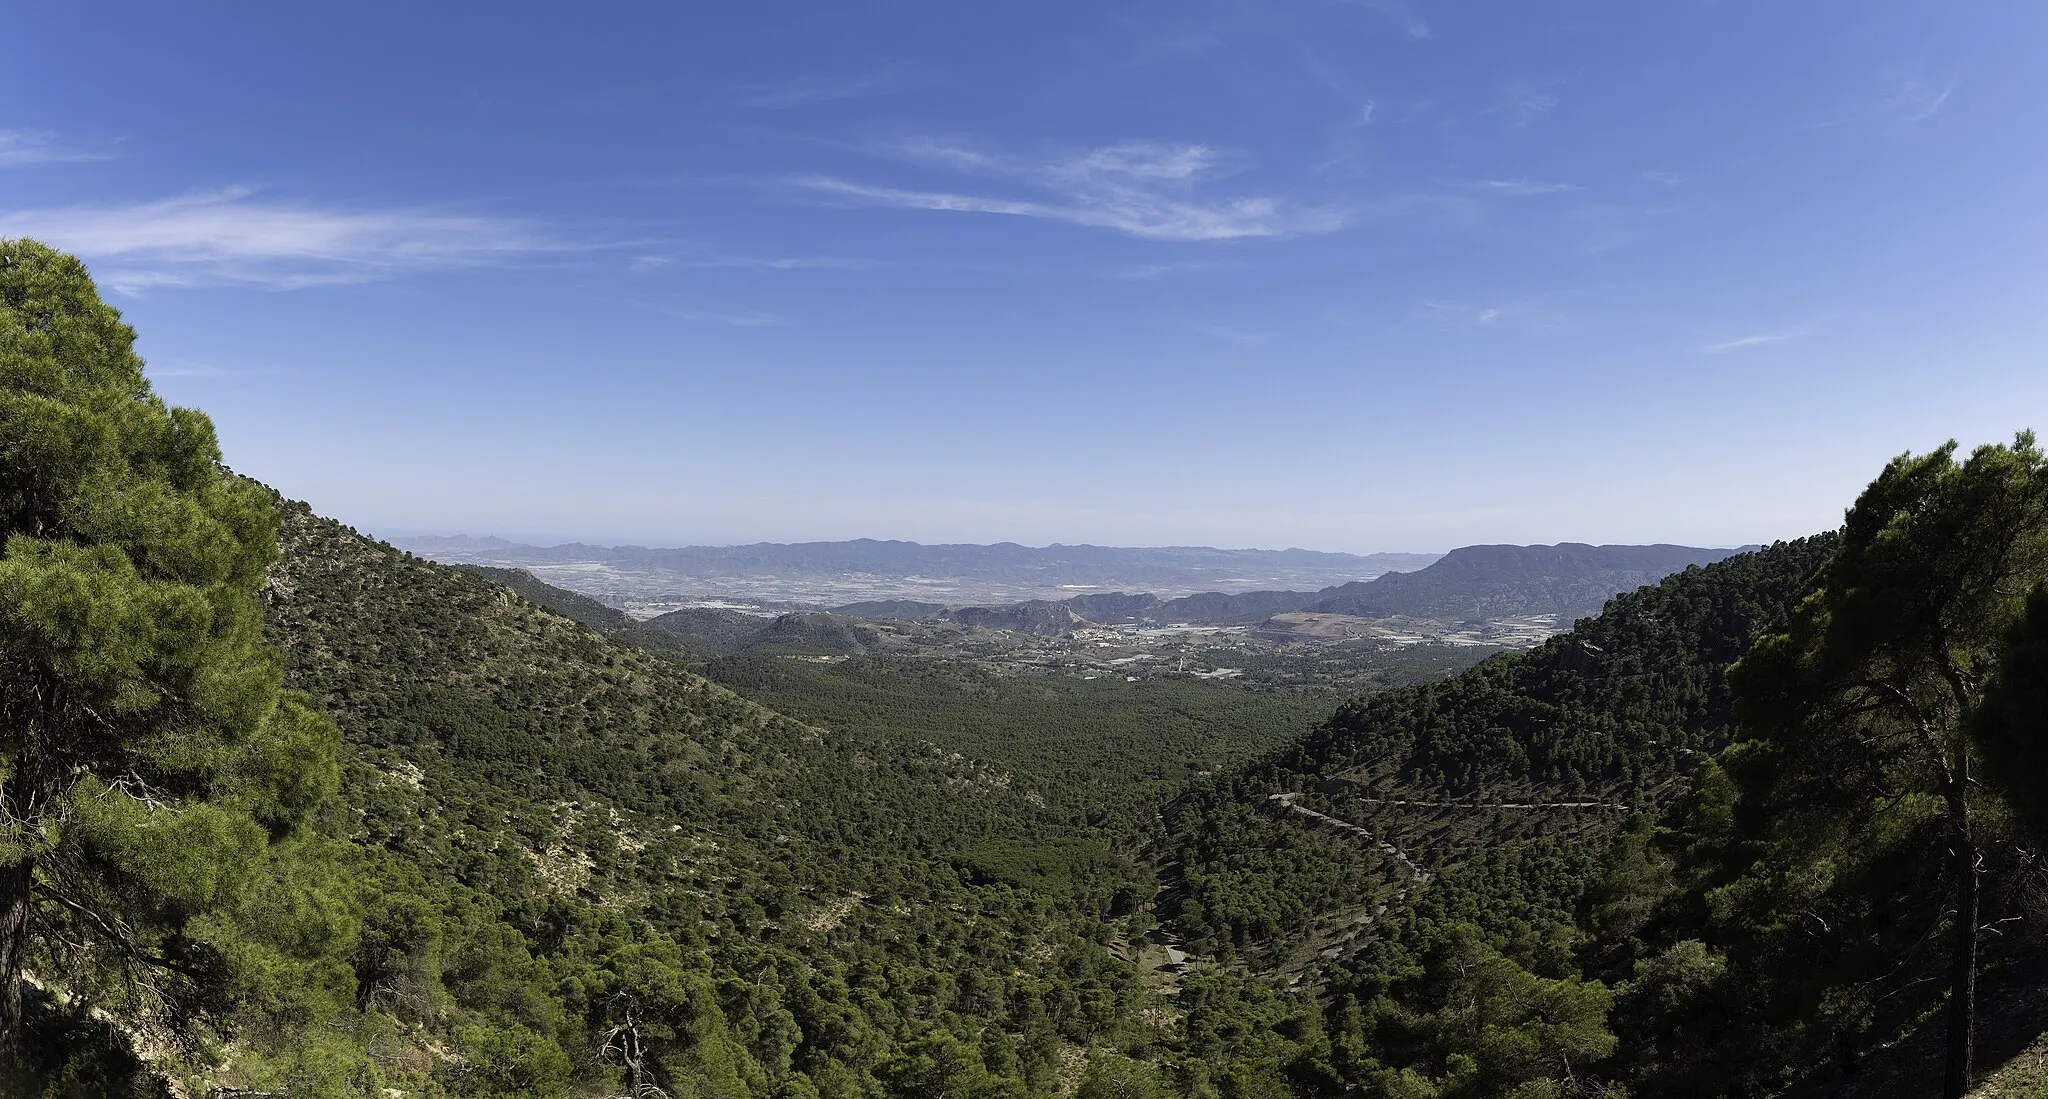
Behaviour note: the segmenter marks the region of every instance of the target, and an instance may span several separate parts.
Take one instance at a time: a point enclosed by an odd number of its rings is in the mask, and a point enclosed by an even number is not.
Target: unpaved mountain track
[[[1527,810],[1589,808],[1628,810],[1629,806],[1624,803],[1596,801],[1530,802],[1502,802],[1436,801],[1404,799],[1386,799],[1354,796],[1351,800],[1364,804],[1409,807],[1430,809],[1445,808],[1484,810]]]
[[[1432,875],[1407,854],[1390,842],[1361,826],[1298,804],[1301,792],[1269,794],[1268,800],[1288,811],[1311,819],[1326,826],[1364,839],[1408,869],[1419,887],[1427,884]],[[1543,802],[1506,802],[1438,801],[1415,799],[1355,797],[1351,799],[1362,804],[1427,809],[1510,810],[1593,809],[1629,810],[1626,803],[1587,800]]]
[[[1411,879],[1389,896],[1382,897],[1345,922],[1343,928],[1312,940],[1281,968],[1282,975],[1294,978],[1287,988],[1296,992],[1312,984],[1311,971],[1316,962],[1333,960],[1350,948],[1353,938],[1385,917],[1391,906],[1401,906],[1432,883],[1434,874],[1385,837],[1353,822],[1298,804],[1305,791],[1269,794],[1266,800],[1281,811],[1302,817],[1312,824],[1358,838],[1399,864]],[[1319,784],[1319,791],[1362,806],[1379,806],[1430,813],[1448,810],[1481,813],[1494,811],[1605,810],[1629,811],[1626,803],[1586,799],[1555,801],[1515,801],[1437,800],[1356,796],[1348,791],[1338,794],[1337,785],[1356,787],[1365,785],[1363,780],[1340,775]]]
[[[1434,800],[1372,797],[1347,795],[1352,800],[1364,804],[1408,807],[1429,809],[1512,810],[1574,809],[1612,809],[1626,812],[1631,807],[1625,803],[1588,799],[1564,801],[1486,802],[1471,800]],[[1325,781],[1367,787],[1371,780],[1348,774],[1339,774]]]
[[[1418,888],[1428,884],[1432,875],[1397,847],[1364,828],[1329,815],[1297,804],[1297,799],[1303,795],[1297,792],[1271,794],[1267,800],[1290,812],[1307,817],[1327,826],[1362,838],[1375,845],[1378,850],[1401,863],[1412,875]]]

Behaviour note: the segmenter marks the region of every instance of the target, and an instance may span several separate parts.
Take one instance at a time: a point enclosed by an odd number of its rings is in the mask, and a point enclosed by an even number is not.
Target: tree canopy
[[[2011,446],[1984,446],[1959,463],[1954,442],[1923,456],[1904,455],[1892,461],[1849,510],[1840,548],[1785,632],[1764,635],[1730,673],[1741,717],[1753,737],[1735,759],[1751,790],[1744,810],[1770,831],[1796,833],[1810,852],[1834,846],[1821,838],[1857,828],[1919,793],[1939,799],[1954,891],[1953,961],[1950,979],[1947,1097],[1959,1099],[1971,1084],[1977,970],[1979,842],[1972,829],[1974,744],[1969,734],[2024,591],[2039,575],[2048,543],[2048,465],[2030,433],[2022,433]]]
[[[152,393],[133,348],[134,334],[102,300],[79,261],[30,241],[0,241],[0,739],[0,1045],[11,1058],[23,1043],[25,970],[64,973],[67,996],[180,1020],[221,1015],[260,970],[318,956],[328,940],[348,934],[345,919],[315,903],[282,920],[279,899],[314,887],[282,858],[336,786],[332,727],[299,697],[281,692],[282,662],[264,646],[258,590],[274,557],[273,513],[261,491],[225,471],[210,421],[197,411],[169,407]]]

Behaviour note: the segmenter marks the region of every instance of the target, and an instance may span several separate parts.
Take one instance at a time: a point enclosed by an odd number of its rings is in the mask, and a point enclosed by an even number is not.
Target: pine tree
[[[262,643],[259,591],[275,553],[274,508],[264,490],[225,471],[211,422],[198,411],[169,407],[150,391],[130,328],[103,302],[81,262],[31,240],[0,241],[0,681],[0,1059],[17,1058],[24,1048],[24,969],[101,1000],[162,1008],[222,984],[238,952],[215,915],[260,889],[273,845],[294,833],[335,788],[334,729],[301,699],[281,692],[280,662]]]
[[[2048,583],[2040,583],[2028,595],[2024,612],[2007,631],[2005,653],[1972,732],[1985,757],[1987,784],[1999,790],[2018,822],[2036,848],[2048,849]]]
[[[1968,1091],[1972,1074],[1981,857],[1972,822],[1977,785],[1971,731],[2022,594],[2040,572],[2048,522],[2048,463],[2029,432],[2009,446],[1982,446],[1958,463],[1953,442],[1924,456],[1904,455],[1892,461],[1849,510],[1839,550],[1785,633],[1762,637],[1729,674],[1739,715],[1755,741],[1743,759],[1758,793],[1752,812],[1785,820],[1815,812],[1854,815],[1864,803],[1918,792],[1934,796],[1942,807],[1954,896],[1945,1096],[1956,1099]]]

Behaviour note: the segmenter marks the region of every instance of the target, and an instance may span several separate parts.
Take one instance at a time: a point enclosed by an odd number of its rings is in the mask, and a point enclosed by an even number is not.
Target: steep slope
[[[1886,793],[1854,757],[1838,760],[1844,789],[1872,807],[1831,835],[1745,815],[1752,745],[1740,741],[1725,669],[1797,607],[1837,542],[1832,536],[1785,543],[1686,571],[1612,601],[1604,612],[1531,652],[1495,657],[1456,678],[1351,702],[1299,743],[1192,792],[1170,809],[1174,924],[1194,950],[1235,959],[1316,1000],[1293,1024],[1308,1036],[1275,1053],[1300,1090],[1380,1096],[1628,1093],[1678,1097],[1920,1095],[1941,1078],[1945,841],[1925,807]],[[1985,848],[1986,932],[1979,1063],[2001,1064],[2036,1039],[2048,944],[2019,930],[2041,920],[2039,857],[2007,838]],[[1266,994],[1245,989],[1191,1015],[1189,1028],[1225,1025]]]
[[[1715,751],[1727,742],[1734,726],[1723,673],[1758,628],[1783,619],[1827,554],[1831,541],[1819,538],[1779,545],[1684,573],[1615,599],[1607,612],[1527,653],[1498,656],[1442,683],[1393,690],[1347,704],[1300,742],[1208,789],[1195,791],[1177,809],[1175,832],[1190,864],[1190,886],[1181,898],[1184,929],[1194,941],[1237,949],[1286,944],[1304,935],[1331,904],[1288,901],[1296,887],[1281,879],[1257,887],[1250,910],[1230,875],[1206,877],[1193,869],[1243,861],[1218,847],[1221,828],[1234,830],[1278,792],[1304,792],[1307,806],[1362,823],[1435,870],[1451,867],[1484,847],[1498,860],[1504,828],[1519,834],[1530,824],[1555,841],[1556,813],[1575,830],[1604,805],[1620,806],[1668,791],[1698,753]],[[1458,805],[1593,802],[1567,810],[1460,809]],[[1306,873],[1298,890],[1306,898],[1327,894],[1326,871]],[[1331,844],[1331,862],[1349,860],[1347,845]],[[1256,915],[1285,909],[1288,919]]]
[[[1402,783],[1466,793],[1505,785],[1578,788],[1653,786],[1676,773],[1688,752],[1717,751],[1733,732],[1724,669],[1744,652],[1754,631],[1782,620],[1833,547],[1832,538],[1816,537],[1735,556],[1614,598],[1607,611],[1525,655],[1497,658],[1443,685],[1381,696],[1346,707],[1296,751],[1295,766],[1318,773],[1364,764],[1393,767]]]
[[[360,1016],[323,1025],[332,1069],[403,1090],[486,1095],[616,1091],[624,1065],[600,1049],[627,1022],[640,1028],[649,1078],[671,1094],[850,1095],[922,1085],[972,1090],[1050,1089],[1063,1048],[1133,1024],[1135,974],[1106,951],[1092,911],[1114,892],[1125,864],[1107,842],[1092,848],[1089,876],[1049,894],[985,880],[969,852],[1050,834],[1040,808],[997,770],[910,738],[885,738],[795,723],[644,650],[621,645],[519,598],[504,586],[375,544],[294,504],[284,504],[280,559],[266,593],[271,633],[287,657],[290,679],[331,713],[346,735],[347,847],[366,920],[353,968]],[[210,1086],[268,1090],[302,1072],[246,1047]]]
[[[477,575],[509,588],[524,599],[552,610],[598,632],[610,635],[631,630],[637,623],[631,616],[589,597],[547,584],[525,570],[477,565],[458,565],[457,569]]]

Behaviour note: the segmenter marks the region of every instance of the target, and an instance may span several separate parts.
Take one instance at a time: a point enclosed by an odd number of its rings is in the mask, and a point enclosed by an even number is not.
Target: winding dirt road
[[[1297,804],[1297,799],[1303,795],[1297,792],[1271,794],[1268,800],[1290,812],[1310,818],[1325,825],[1362,838],[1373,844],[1383,853],[1395,859],[1410,871],[1418,887],[1428,884],[1431,874],[1398,848],[1364,828],[1329,815]]]

